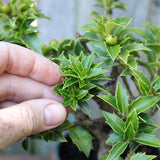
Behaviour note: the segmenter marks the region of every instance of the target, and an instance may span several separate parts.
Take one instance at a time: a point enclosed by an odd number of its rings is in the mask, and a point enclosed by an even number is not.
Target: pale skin
[[[61,105],[62,98],[56,95],[53,90],[53,86],[61,82],[62,77],[57,65],[44,57],[28,49],[21,47],[17,45],[11,44],[4,42],[0,42],[0,151],[4,150],[12,144],[24,137],[47,130],[54,128],[63,123],[66,118],[66,109]]]

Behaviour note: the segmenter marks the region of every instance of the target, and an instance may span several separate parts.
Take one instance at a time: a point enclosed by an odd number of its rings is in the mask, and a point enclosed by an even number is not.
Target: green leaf
[[[150,92],[150,87],[151,89],[150,84],[150,82],[148,78],[143,74],[143,72],[138,71],[132,68],[131,71],[132,69],[133,74],[138,82],[139,84],[140,89],[143,94],[146,95]]]
[[[132,73],[130,69],[128,68],[126,69],[122,72],[120,76],[132,76]]]
[[[78,105],[81,110],[87,115],[90,117],[91,117],[91,110],[87,102],[79,102]]]
[[[27,152],[28,152],[29,147],[29,143],[28,138],[25,138],[22,142],[21,144],[23,149]]]
[[[135,51],[150,51],[150,49],[143,45],[145,44],[142,43],[129,43],[131,44],[127,45],[125,49],[130,52]]]
[[[110,94],[106,95],[98,95],[99,98],[103,100],[107,103],[111,105],[112,106],[117,110],[116,100],[115,96],[114,96]]]
[[[24,35],[22,38],[22,39],[24,43],[27,47],[28,48],[33,50],[38,53],[42,54],[42,47],[40,39],[38,35],[38,33],[31,33],[33,34]]]
[[[125,63],[127,63],[128,59],[129,53],[126,49],[125,51],[119,54],[119,58]]]
[[[117,17],[113,19],[114,22],[122,26],[126,26],[131,22],[132,18],[128,17]]]
[[[135,133],[132,122],[130,121],[126,127],[125,131],[124,132],[124,138],[127,140],[134,140],[135,138]]]
[[[70,120],[65,120],[61,125],[55,128],[55,129],[59,131],[63,131],[69,128],[74,125],[74,124],[69,121]]]
[[[58,143],[61,142],[67,142],[67,141],[63,135],[64,134],[60,131],[55,130],[53,133],[53,141]]]
[[[144,153],[136,153],[138,154],[134,154],[131,158],[130,160],[151,160],[157,157],[153,155],[147,155]]]
[[[129,56],[127,61],[127,65],[130,65],[128,66],[134,69],[137,69],[137,63],[133,56]]]
[[[106,143],[110,145],[113,145],[118,142],[123,140],[123,136],[122,138],[119,134],[115,133],[111,133],[113,134],[110,134],[108,139],[107,139]]]
[[[128,101],[129,101],[126,90],[125,90],[121,84],[120,83],[119,81],[118,83],[116,93],[116,105],[118,109],[122,114],[122,115],[126,115],[125,114],[127,110],[129,105]]]
[[[109,54],[111,59],[114,61],[118,55],[120,53],[121,49],[120,45],[115,45],[111,46],[107,44],[106,43],[106,48]]]
[[[134,108],[132,112],[127,116],[126,125],[128,126],[130,121],[131,122],[132,122],[133,127],[136,132],[138,129],[138,118],[136,110],[136,108]]]
[[[85,56],[84,60],[82,61],[84,69],[85,68],[86,68],[90,69],[91,65],[92,65],[93,61],[94,54],[90,54],[89,56]]]
[[[156,80],[152,83],[152,86],[155,92],[156,94],[156,92],[160,93],[160,77],[158,76]]]
[[[153,121],[152,117],[153,118],[152,116],[147,113],[143,113],[143,112],[139,114],[139,118],[143,121],[142,122],[149,124],[151,124],[155,125],[157,124]]]
[[[140,97],[132,102],[130,105],[129,109],[129,113],[131,113],[135,108],[137,112],[137,114],[138,114],[144,111],[145,111],[150,108],[160,100],[160,97],[152,96],[147,96],[145,97]]]
[[[152,125],[154,124],[150,125],[152,124],[140,123],[139,126],[138,133],[144,133],[151,134],[156,130],[160,127],[157,125]]]
[[[68,78],[70,79],[66,79],[64,85],[63,84],[63,89],[64,89],[78,82],[78,79],[72,78]]]
[[[93,138],[88,131],[81,127],[73,127],[69,129],[69,135],[72,140],[74,144],[76,144],[80,151],[83,151],[88,158],[90,154],[90,153],[93,148],[92,141]]]
[[[115,160],[124,152],[128,145],[128,142],[126,141],[121,141],[119,142],[113,146],[109,153],[109,154],[106,160]]]
[[[160,140],[158,138],[157,139],[155,135],[153,135],[141,133],[142,134],[138,134],[135,139],[135,141],[141,144],[142,144],[155,147],[160,147]]]
[[[107,58],[108,60],[109,56],[108,51],[106,49],[105,42],[103,41],[99,42],[91,42],[90,44],[93,49],[93,52],[97,54],[97,56],[104,57],[102,58]]]
[[[92,69],[87,73],[86,78],[88,79],[93,77],[107,72],[107,70],[99,68],[94,68]]]
[[[74,52],[77,53],[75,54],[79,56],[81,52],[84,52],[84,49],[80,41],[81,40],[77,40],[75,44]]]
[[[79,100],[86,96],[88,92],[88,90],[79,90],[79,92],[76,96],[77,99]]]
[[[103,112],[104,116],[106,120],[106,123],[113,129],[115,133],[120,134],[118,135],[123,136],[125,127],[125,124],[123,120],[114,113],[112,114],[107,112]]]
[[[105,25],[105,34],[108,35],[112,32],[113,28],[114,30],[115,28],[120,26],[120,25],[114,22],[108,21],[107,22]]]
[[[76,111],[78,102],[76,101],[78,100],[73,99],[70,103],[70,107],[75,111]]]

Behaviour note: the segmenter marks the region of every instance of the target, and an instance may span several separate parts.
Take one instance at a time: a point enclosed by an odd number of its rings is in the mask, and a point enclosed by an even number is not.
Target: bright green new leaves
[[[73,127],[69,129],[69,135],[72,140],[74,144],[76,144],[80,151],[83,151],[88,158],[89,156],[89,155],[92,149],[93,149],[92,142],[93,137],[92,137],[88,131],[83,128],[79,127]]]
[[[151,146],[156,147],[160,147],[160,140],[158,138],[157,139],[155,135],[140,133],[142,134],[138,134],[136,137],[135,141],[139,143]]]
[[[153,155],[147,155],[144,153],[136,153],[138,154],[134,154],[131,158],[130,160],[151,160],[157,157]]]
[[[116,133],[122,136],[123,137],[125,126],[125,124],[123,120],[114,113],[112,114],[107,112],[103,112],[104,116],[106,120],[106,122],[114,131]]]
[[[112,147],[112,149],[110,151],[108,156],[106,160],[115,160],[124,152],[128,145],[128,142],[126,141],[121,141],[117,143]]]
[[[157,103],[160,99],[160,97],[152,96],[148,96],[144,97],[140,97],[132,102],[130,105],[129,109],[129,113],[130,113],[135,109],[136,109],[137,113],[138,114],[144,111],[145,111],[150,108],[154,106],[153,105]]]
[[[129,105],[128,102],[129,101],[126,90],[122,87],[122,85],[118,82],[116,93],[116,105],[118,109],[118,111],[119,111],[123,114],[121,115],[125,115],[125,114],[127,110]]]
[[[101,63],[97,63],[93,64],[93,60],[94,54],[91,54],[85,55],[81,52],[80,56],[75,56],[69,55],[69,60],[65,57],[63,57],[62,64],[60,67],[61,72],[62,70],[62,75],[66,77],[64,79],[62,84],[56,86],[54,90],[59,95],[64,97],[63,104],[65,106],[71,105],[72,109],[76,110],[77,106],[79,106],[81,110],[89,116],[91,116],[91,112],[90,108],[86,102],[84,101],[86,101],[93,97],[93,95],[89,93],[89,90],[96,88],[101,90],[105,90],[97,83],[108,79],[103,73],[107,72],[108,71],[100,67]]]
[[[128,140],[134,140],[135,138],[135,133],[132,122],[130,121],[126,127],[125,131],[124,132],[124,138]]]

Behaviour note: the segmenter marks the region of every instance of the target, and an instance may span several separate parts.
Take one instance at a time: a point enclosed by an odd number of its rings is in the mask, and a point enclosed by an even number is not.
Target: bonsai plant
[[[111,127],[112,131],[106,141],[107,145],[112,145],[109,153],[106,149],[106,155],[100,160],[118,160],[129,159],[133,160],[137,159],[150,160],[154,159],[156,155],[148,155],[144,153],[137,153],[136,150],[140,145],[144,145],[156,147],[160,147],[160,140],[154,135],[154,131],[160,127],[153,120],[154,113],[159,110],[160,79],[159,75],[160,69],[159,52],[160,54],[160,27],[156,27],[151,24],[145,24],[144,28],[134,28],[128,27],[132,19],[128,17],[117,17],[112,19],[112,10],[115,8],[125,9],[125,5],[117,0],[97,0],[96,6],[103,8],[105,14],[101,15],[94,11],[92,13],[91,24],[86,24],[81,28],[86,32],[82,35],[77,35],[76,39],[64,39],[61,41],[52,40],[48,46],[42,45],[38,33],[37,28],[31,24],[38,18],[49,18],[38,12],[32,0],[16,0],[10,0],[9,4],[0,1],[0,40],[21,45],[37,52],[60,65],[60,69],[64,77],[63,82],[55,87],[54,90],[58,95],[64,97],[63,106],[70,106],[76,114],[79,110],[86,115],[85,118],[75,122],[71,122],[67,119],[62,125],[54,129],[28,137],[22,142],[23,149],[28,150],[28,139],[41,139],[46,141],[67,142],[62,132],[67,129],[71,139],[88,158],[93,147],[92,142],[93,137],[89,132],[91,127],[88,127],[88,124],[99,123],[105,123]],[[100,119],[91,119],[91,112],[95,112],[88,103],[90,99],[94,100],[102,111],[104,116]],[[139,69],[139,65],[144,68],[146,72],[143,72]],[[147,57],[147,61],[144,60],[143,56]],[[110,74],[104,74],[110,70]]]

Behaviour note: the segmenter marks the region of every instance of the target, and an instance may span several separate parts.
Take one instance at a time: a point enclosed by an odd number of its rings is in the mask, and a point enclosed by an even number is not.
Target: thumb
[[[64,122],[64,121],[66,117],[66,111],[64,107],[59,103],[55,101],[51,100],[43,99],[37,99],[39,100],[35,100],[27,101],[22,103],[8,108],[2,109],[0,111],[0,151],[5,149],[12,144],[17,141],[27,136],[40,132],[54,128]]]

